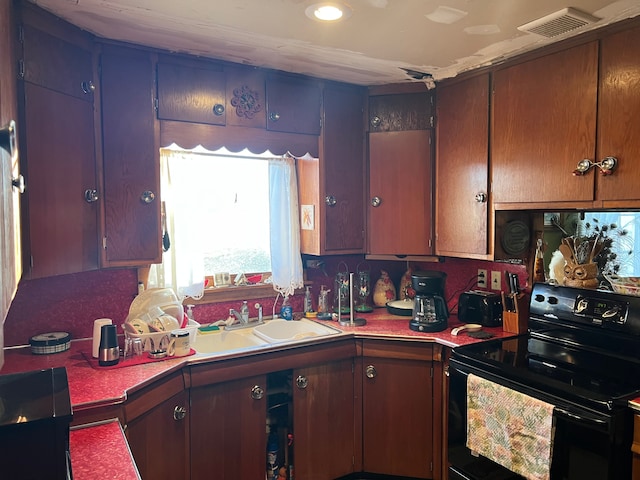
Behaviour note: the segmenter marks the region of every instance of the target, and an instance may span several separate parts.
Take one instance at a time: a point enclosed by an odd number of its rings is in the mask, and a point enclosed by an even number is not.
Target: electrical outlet
[[[478,269],[477,276],[477,287],[482,288],[486,288],[487,286],[487,270],[485,269]]]
[[[492,271],[491,274],[491,289],[494,290],[501,290],[501,272],[497,271]]]

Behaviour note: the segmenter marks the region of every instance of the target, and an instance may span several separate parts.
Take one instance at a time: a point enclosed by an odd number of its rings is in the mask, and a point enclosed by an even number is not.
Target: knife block
[[[504,309],[507,304],[505,301],[505,293],[502,291],[503,317],[503,331],[512,333],[521,334],[526,333],[528,327],[529,305],[526,295],[520,294],[513,296],[514,311],[508,311]]]

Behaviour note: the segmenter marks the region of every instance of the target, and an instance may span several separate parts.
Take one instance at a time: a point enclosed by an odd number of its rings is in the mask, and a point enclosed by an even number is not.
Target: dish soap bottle
[[[313,312],[312,297],[310,289],[310,286],[307,286],[305,291],[304,304],[304,313],[306,314],[310,312]]]

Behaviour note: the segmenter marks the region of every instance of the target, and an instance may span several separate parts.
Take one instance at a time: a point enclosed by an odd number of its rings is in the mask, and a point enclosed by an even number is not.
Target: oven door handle
[[[600,418],[596,418],[591,416],[585,416],[574,413],[559,407],[555,406],[554,408],[554,412],[561,415],[566,417],[571,420],[578,422],[586,422],[594,424],[601,428],[606,427],[607,425],[607,421]]]

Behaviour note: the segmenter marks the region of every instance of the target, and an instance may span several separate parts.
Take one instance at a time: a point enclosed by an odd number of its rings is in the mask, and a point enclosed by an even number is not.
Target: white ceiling
[[[347,0],[353,12],[349,18],[337,24],[322,24],[305,17],[305,8],[320,0],[30,0],[36,4],[98,36],[240,63],[366,85],[413,81],[402,68],[428,73],[438,80],[512,56],[582,32],[640,14],[640,2],[636,0],[570,0],[570,4],[555,0]],[[519,26],[567,7],[573,7],[602,20],[551,39],[517,30]],[[466,14],[460,20],[449,24],[436,21],[443,6]]]

